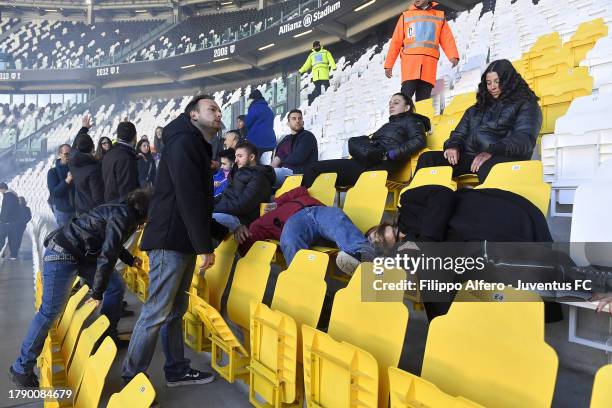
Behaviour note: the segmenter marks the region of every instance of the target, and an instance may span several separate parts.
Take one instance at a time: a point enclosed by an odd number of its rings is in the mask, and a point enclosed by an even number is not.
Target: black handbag
[[[382,146],[368,136],[351,137],[348,142],[348,150],[353,159],[368,168],[372,167],[382,162],[386,151]]]

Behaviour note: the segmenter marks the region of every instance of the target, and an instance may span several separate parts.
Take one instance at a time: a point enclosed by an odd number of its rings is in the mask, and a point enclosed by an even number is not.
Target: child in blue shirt
[[[214,188],[214,197],[220,196],[223,192],[227,186],[229,182],[229,175],[232,168],[234,164],[235,158],[235,151],[233,148],[229,148],[224,150],[219,153],[219,158],[221,163],[221,167],[217,173],[213,176]]]

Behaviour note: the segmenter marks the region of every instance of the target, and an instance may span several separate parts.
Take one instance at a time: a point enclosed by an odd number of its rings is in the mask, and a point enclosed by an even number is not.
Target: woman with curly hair
[[[525,81],[509,61],[504,59],[492,62],[482,76],[478,89],[476,104],[466,110],[461,120],[444,145],[444,151],[434,151],[425,153],[420,156],[417,168],[449,165],[453,166],[453,176],[476,173],[481,183],[485,180],[491,169],[495,164],[512,161],[530,160],[541,128],[542,116],[537,97]]]
[[[112,143],[111,139],[105,136],[104,136],[99,139],[97,147],[95,154],[95,158],[100,162],[101,162],[106,153],[112,148]]]

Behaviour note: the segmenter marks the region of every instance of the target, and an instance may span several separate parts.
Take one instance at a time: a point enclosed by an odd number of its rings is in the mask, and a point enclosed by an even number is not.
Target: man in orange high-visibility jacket
[[[416,101],[430,98],[432,89],[435,85],[437,66],[440,55],[439,47],[441,46],[452,65],[456,66],[459,60],[459,56],[453,35],[450,28],[445,19],[444,11],[436,10],[437,3],[426,0],[415,0],[412,6],[400,16],[394,32],[384,66],[386,76],[391,79],[393,66],[401,50],[402,84],[401,92],[412,98],[416,92]]]

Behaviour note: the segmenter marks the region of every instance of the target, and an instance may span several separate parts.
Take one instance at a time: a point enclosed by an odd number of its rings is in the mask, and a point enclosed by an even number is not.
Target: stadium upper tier
[[[255,34],[311,10],[326,5],[328,0],[292,0],[259,10],[253,9],[191,17],[173,25],[166,22],[171,28],[156,39],[152,37],[160,33],[155,29],[164,24],[164,20],[141,20],[100,22],[90,25],[83,22],[65,21],[37,20],[25,22],[14,18],[0,20],[0,35],[6,33],[5,37],[0,43],[0,54],[8,55],[8,67],[19,70],[26,69],[49,69],[89,67],[121,62],[126,56],[119,53],[131,49],[126,61],[131,62],[159,59],[191,52],[237,41]],[[145,47],[131,50],[135,41],[145,39],[152,36]]]

